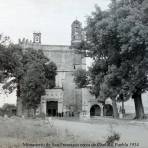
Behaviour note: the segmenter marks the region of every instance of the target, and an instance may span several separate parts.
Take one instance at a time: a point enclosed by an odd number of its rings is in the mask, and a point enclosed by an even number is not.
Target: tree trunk
[[[17,97],[17,116],[22,116],[22,102],[20,97]]]
[[[36,114],[36,108],[33,108],[33,118],[35,118]]]
[[[30,110],[28,106],[27,109],[27,117],[30,117]]]
[[[125,114],[124,101],[122,99],[122,114],[124,115]]]
[[[135,107],[135,112],[136,114],[135,119],[144,119],[144,110],[141,96],[141,93],[135,93],[133,96]]]
[[[113,112],[113,116],[114,118],[118,118],[119,117],[118,110],[117,106],[116,101],[115,99],[112,99]]]
[[[23,110],[22,112],[23,108],[22,99],[20,93],[20,82],[21,81],[17,80],[17,116],[22,116]]]

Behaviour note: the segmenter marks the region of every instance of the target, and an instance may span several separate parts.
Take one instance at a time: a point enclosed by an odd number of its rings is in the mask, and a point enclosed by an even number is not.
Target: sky
[[[84,27],[86,21],[86,17],[91,14],[91,12],[95,10],[94,5],[96,4],[102,8],[103,10],[108,8],[108,3],[109,5],[110,0],[0,0],[0,33],[10,36],[11,40],[17,44],[18,38],[22,38],[25,37],[32,40],[32,36],[33,32],[41,32],[42,34],[42,44],[65,45],[70,45],[71,35],[71,24],[76,18],[80,21],[81,21]]]

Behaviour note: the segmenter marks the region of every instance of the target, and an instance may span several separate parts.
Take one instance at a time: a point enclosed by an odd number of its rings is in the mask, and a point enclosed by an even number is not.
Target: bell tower
[[[33,33],[33,43],[37,44],[41,44],[41,33],[39,32],[37,33]]]
[[[82,39],[82,26],[81,22],[80,22],[77,20],[76,20],[72,23],[71,28],[71,46],[74,47],[79,47],[77,46],[81,43]]]

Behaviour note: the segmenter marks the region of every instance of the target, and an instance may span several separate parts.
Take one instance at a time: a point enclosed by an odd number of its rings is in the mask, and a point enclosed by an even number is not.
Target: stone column
[[[41,100],[41,113],[44,113],[46,116],[46,100]]]
[[[58,100],[58,113],[62,113],[63,109],[63,102],[59,102]]]

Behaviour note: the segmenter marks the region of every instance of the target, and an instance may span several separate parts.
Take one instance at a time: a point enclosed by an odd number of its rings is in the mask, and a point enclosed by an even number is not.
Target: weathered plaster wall
[[[73,80],[74,76],[73,75],[74,71],[79,68],[82,68],[82,59],[81,55],[75,53],[74,49],[72,49],[68,46],[53,46],[49,45],[49,46],[46,45],[38,46],[37,45],[33,47],[36,49],[42,49],[45,55],[46,56],[57,65],[57,70],[56,83],[56,87],[59,87],[63,89],[63,96],[64,102],[63,100],[64,105],[67,109],[71,110],[71,107],[74,111],[75,112],[81,112],[82,105],[82,95],[81,90],[76,89],[76,86]],[[85,62],[83,61],[84,64],[83,65],[85,65]]]

